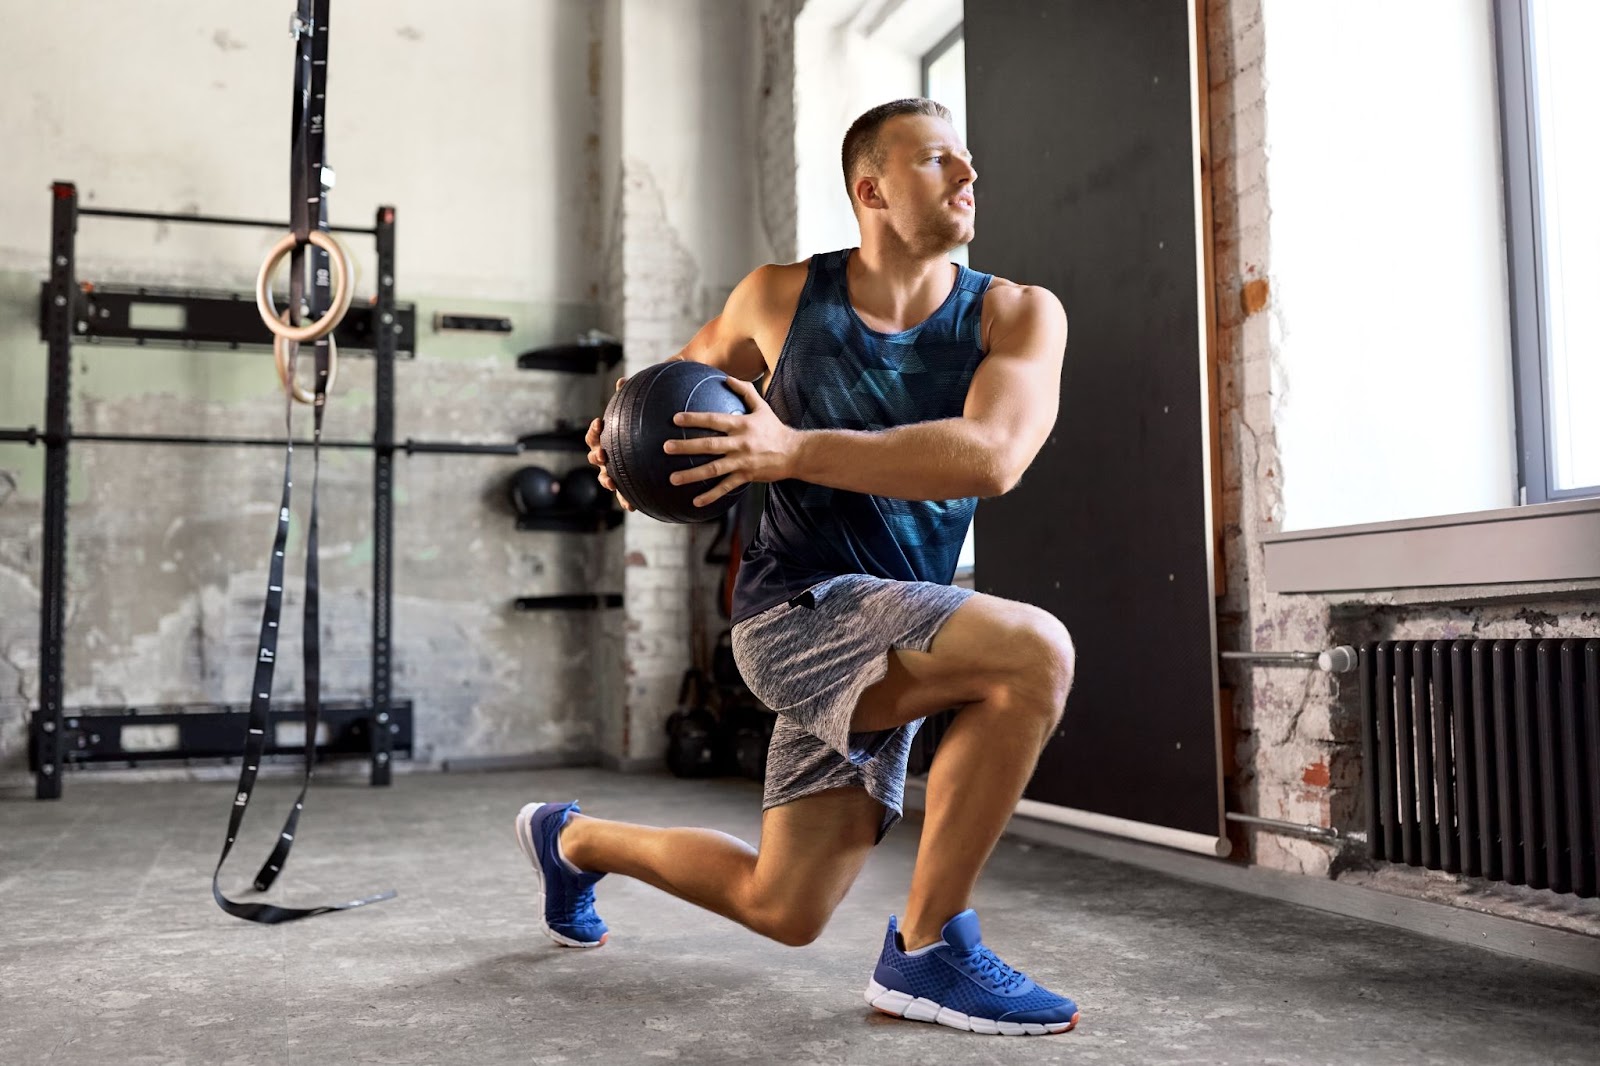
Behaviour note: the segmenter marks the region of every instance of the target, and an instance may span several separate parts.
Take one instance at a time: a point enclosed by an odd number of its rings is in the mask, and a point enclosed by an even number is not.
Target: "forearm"
[[[1002,452],[981,425],[961,417],[899,426],[880,431],[799,430],[790,477],[823,486],[893,498],[913,500],[938,500],[1001,495],[1014,481],[1005,468]]]

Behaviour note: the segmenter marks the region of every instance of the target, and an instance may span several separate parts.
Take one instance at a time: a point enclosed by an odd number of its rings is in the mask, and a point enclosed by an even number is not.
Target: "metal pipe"
[[[235,217],[192,214],[183,214],[96,208],[79,208],[78,215],[150,221],[230,225],[273,229],[282,231],[291,228],[284,222]],[[375,228],[333,226],[328,228],[334,232],[370,235],[376,234]]]
[[[100,443],[131,444],[227,446],[269,446],[283,448],[287,442],[283,439],[240,437],[215,437],[167,435],[106,434],[76,434],[71,434],[71,440]],[[372,449],[371,442],[348,440],[322,440],[321,447],[332,449]],[[296,446],[310,447],[313,442],[307,438],[293,441]]]
[[[1314,664],[1324,672],[1345,673],[1355,669],[1358,663],[1358,654],[1355,648],[1347,645],[1341,645],[1319,652],[1273,651],[1222,651],[1219,656],[1225,660],[1273,663],[1293,663]]]
[[[1361,832],[1342,833],[1336,828],[1294,823],[1235,812],[1226,812],[1226,820],[1247,824],[1277,831],[1319,839],[1332,841],[1347,840],[1364,842],[1367,836]]]
[[[98,443],[180,445],[284,447],[284,438],[236,437],[216,437],[179,435],[72,433],[65,440]],[[522,443],[434,442],[408,440],[391,446],[391,450],[402,450],[409,454],[464,454],[519,455],[525,450]],[[0,427],[0,442],[56,444],[59,438],[31,427],[13,429]],[[373,441],[326,439],[320,442],[322,447],[332,449],[372,450],[378,447]],[[311,439],[298,439],[293,442],[298,447],[312,447]]]
[[[1224,651],[1220,653],[1223,659],[1271,662],[1283,662],[1316,661],[1320,653],[1314,652],[1286,652]]]

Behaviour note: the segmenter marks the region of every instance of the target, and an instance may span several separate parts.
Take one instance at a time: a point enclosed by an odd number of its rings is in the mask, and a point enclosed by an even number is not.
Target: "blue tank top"
[[[765,398],[779,419],[793,428],[872,431],[962,415],[970,382],[983,355],[980,334],[982,301],[993,276],[961,267],[949,296],[927,320],[901,333],[885,334],[867,328],[850,303],[844,270],[852,249],[812,256],[807,280]],[[894,580],[951,583],[977,498],[919,502],[852,492],[788,480],[768,484],[759,529],[742,556],[734,590],[732,623],[794,598],[828,577],[856,573]]]

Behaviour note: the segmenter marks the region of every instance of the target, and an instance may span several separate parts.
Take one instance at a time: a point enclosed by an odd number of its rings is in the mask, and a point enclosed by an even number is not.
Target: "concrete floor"
[[[981,1036],[878,1016],[861,1001],[889,913],[902,911],[919,829],[902,822],[879,849],[824,936],[806,949],[786,949],[635,882],[609,878],[598,890],[612,940],[600,951],[561,950],[533,931],[533,880],[510,834],[513,815],[524,800],[580,798],[589,813],[656,824],[706,824],[756,842],[760,830],[756,785],[570,770],[524,773],[402,776],[386,791],[345,780],[317,783],[279,897],[306,905],[397,887],[400,898],[360,911],[267,928],[228,918],[211,903],[207,881],[226,825],[229,785],[68,780],[65,799],[45,804],[15,792],[0,801],[0,1063],[538,1063],[678,1061],[698,1063],[1594,1063],[1600,1059],[1600,980],[1055,849],[1002,841],[975,898],[990,945],[1045,984],[1077,998],[1085,1019],[1074,1034],[1026,1039]],[[242,887],[264,856],[293,791],[285,781],[261,787],[225,884]]]

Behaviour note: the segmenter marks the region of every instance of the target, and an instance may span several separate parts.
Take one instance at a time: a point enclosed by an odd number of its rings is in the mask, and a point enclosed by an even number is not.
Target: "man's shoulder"
[[[1007,325],[1065,316],[1065,311],[1059,298],[1050,290],[1042,286],[1021,283],[995,276],[986,291],[984,307],[985,317],[998,324]]]
[[[792,313],[808,278],[810,258],[793,263],[771,263],[763,265],[750,272],[739,287],[747,298],[747,307],[761,315],[786,312]]]
[[[994,276],[987,289],[987,294],[1008,306],[1020,306],[1039,302],[1060,304],[1059,300],[1051,290],[1039,285],[1022,283],[998,276]]]
[[[782,291],[803,286],[810,270],[811,256],[805,259],[791,263],[768,263],[758,267],[748,275],[747,280],[764,292]]]

